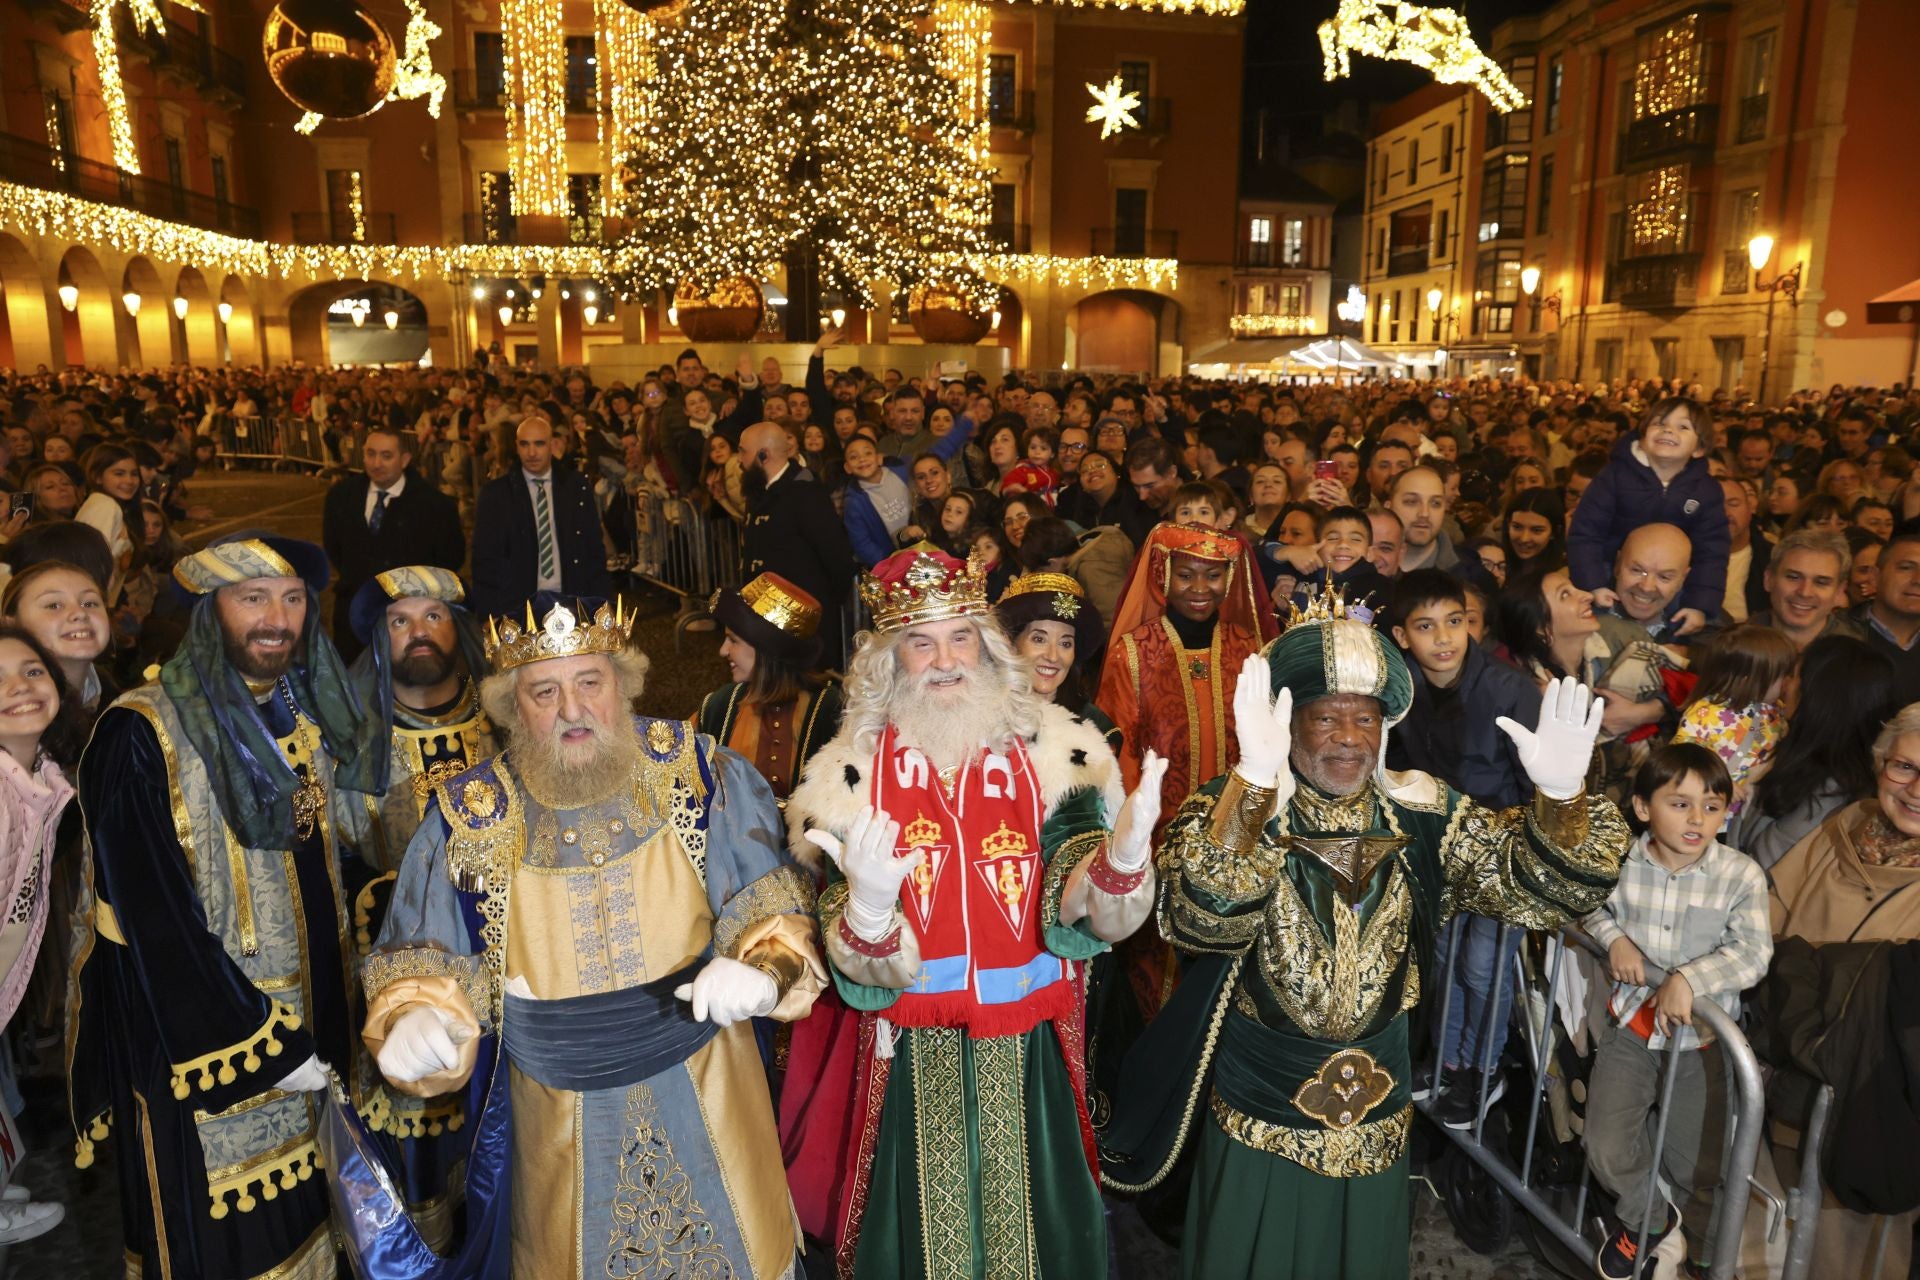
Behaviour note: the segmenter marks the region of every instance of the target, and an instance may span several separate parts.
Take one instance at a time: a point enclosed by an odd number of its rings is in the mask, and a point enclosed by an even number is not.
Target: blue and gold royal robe
[[[611,995],[696,969],[709,955],[736,958],[773,974],[782,993],[775,1019],[803,1017],[826,980],[812,930],[812,884],[787,853],[770,789],[745,760],[678,722],[639,719],[643,763],[629,790],[584,809],[559,809],[542,802],[512,770],[512,750],[443,783],[407,853],[381,939],[362,970],[369,1003],[365,1040],[376,1053],[396,1018],[425,1004],[485,1033],[465,1043],[460,1068],[405,1087],[430,1096],[468,1087],[498,1059],[503,1014],[517,1002],[506,986],[522,978],[539,1001]],[[508,1061],[505,1080],[511,1111],[511,1273],[551,1280],[672,1272],[773,1280],[792,1271],[798,1243],[765,1076],[749,1022],[721,1030],[688,1057],[625,1087],[579,1090],[550,1087]],[[470,1223],[487,1212],[469,1199]]]

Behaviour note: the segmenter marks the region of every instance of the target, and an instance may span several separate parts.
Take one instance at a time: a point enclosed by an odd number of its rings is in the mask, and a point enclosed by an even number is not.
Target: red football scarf
[[[1045,868],[1039,837],[1044,812],[1038,780],[1027,754],[1017,739],[1008,755],[983,750],[962,766],[949,798],[928,758],[918,749],[900,744],[890,726],[879,741],[872,772],[872,804],[902,825],[898,856],[918,847],[927,850],[923,865],[902,884],[901,905],[921,947],[921,973],[885,1015],[902,1026],[963,1026],[974,1038],[1021,1034],[1070,1010],[1072,993],[1067,964],[1043,948],[1041,919]]]

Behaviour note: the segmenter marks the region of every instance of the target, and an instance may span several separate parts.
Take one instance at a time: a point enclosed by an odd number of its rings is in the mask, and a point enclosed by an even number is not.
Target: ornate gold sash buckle
[[[1319,1120],[1333,1130],[1346,1130],[1361,1122],[1367,1114],[1391,1094],[1396,1081],[1365,1050],[1347,1049],[1335,1054],[1326,1061],[1315,1075],[1306,1080],[1291,1099],[1300,1112]]]
[[[1349,903],[1356,901],[1380,865],[1410,843],[1409,837],[1352,836],[1336,837],[1313,837],[1289,836],[1289,847],[1318,861],[1331,872],[1337,889]]]

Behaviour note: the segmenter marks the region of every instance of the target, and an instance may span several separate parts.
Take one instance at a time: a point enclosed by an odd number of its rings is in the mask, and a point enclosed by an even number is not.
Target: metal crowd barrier
[[[696,623],[710,618],[710,601],[716,590],[742,582],[741,528],[725,511],[645,489],[627,500],[632,520],[631,543],[624,551],[625,570],[636,578],[682,597],[682,608],[675,620],[675,646],[679,650],[687,631]]]
[[[362,425],[343,432],[331,431],[307,417],[219,416],[215,418],[209,431],[200,433],[216,441],[216,461],[227,468],[237,464],[261,464],[273,470],[361,470],[361,454],[368,428]],[[415,432],[408,430],[399,433],[407,449],[415,455],[417,466],[423,462]]]
[[[1553,1049],[1558,1028],[1554,998],[1570,945],[1606,959],[1598,945],[1580,931],[1567,928],[1551,951],[1543,1000],[1530,1000],[1518,987],[1524,977],[1520,955],[1496,973],[1481,1044],[1494,1046],[1494,1070],[1481,1073],[1474,1123],[1466,1131],[1435,1125],[1457,1148],[1554,1241],[1588,1266],[1605,1236],[1604,1216],[1588,1206],[1593,1180],[1586,1163],[1582,1134],[1578,1177],[1569,1185],[1562,1169],[1547,1170],[1541,1159],[1540,1126],[1558,1061]],[[1711,1279],[1732,1280],[1739,1272],[1749,1199],[1757,1195],[1769,1204],[1768,1242],[1774,1241],[1783,1221],[1791,1223],[1782,1280],[1804,1280],[1811,1262],[1822,1194],[1818,1173],[1832,1090],[1817,1098],[1805,1132],[1800,1182],[1783,1200],[1754,1178],[1766,1119],[1761,1067],[1747,1039],[1733,1018],[1709,999],[1696,996],[1693,1014],[1716,1038],[1727,1081],[1728,1120],[1723,1141]],[[1514,1012],[1522,1013],[1530,1081],[1524,1138],[1517,1149],[1488,1141],[1489,1094],[1507,1029],[1491,1025],[1508,968],[1517,982]],[[1669,1105],[1683,1049],[1667,1046],[1651,1160],[1655,1174],[1662,1168]],[[1461,930],[1453,930],[1443,967],[1439,1028],[1446,1026],[1455,992],[1451,978],[1459,958]],[[1444,1062],[1436,1062],[1433,1090],[1415,1106],[1431,1117],[1447,1075]],[[1651,1277],[1643,1233],[1635,1273]],[[1495,955],[1504,952],[1512,926],[1501,925]],[[1667,976],[1649,962],[1648,983],[1656,987]],[[1448,1199],[1457,1230],[1461,1227],[1455,1200]],[[1652,1194],[1642,1220],[1652,1217]]]

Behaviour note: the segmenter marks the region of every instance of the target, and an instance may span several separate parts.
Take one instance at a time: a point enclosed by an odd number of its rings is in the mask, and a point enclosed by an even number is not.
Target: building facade
[[[269,81],[259,49],[267,5],[211,2],[203,13],[163,4],[164,30],[142,32],[126,6],[71,0],[0,0],[0,218],[0,366],[374,360],[405,336],[442,365],[496,341],[510,358],[591,363],[596,347],[681,341],[667,297],[619,305],[604,284],[605,250],[621,229],[609,216],[608,136],[619,66],[633,65],[632,20],[582,0],[546,0],[549,89],[531,90],[510,70],[500,0],[427,0],[421,12],[441,29],[428,48],[448,87],[437,119],[422,101],[390,101],[373,115],[295,132],[300,113]],[[978,65],[959,69],[980,86],[979,127],[994,171],[989,272],[1005,291],[996,328],[982,342],[1006,349],[993,363],[1151,372],[1178,367],[1183,349],[1229,331],[1242,31],[1238,0],[1170,0],[1125,8],[963,0],[939,11],[979,31]],[[916,344],[903,300],[883,296],[878,308],[845,316],[851,340],[872,348]],[[556,94],[544,163],[565,172],[532,176],[508,129],[531,129],[524,91]],[[1102,140],[1087,87],[1117,80],[1141,100],[1132,125]],[[515,216],[514,174],[554,182],[554,208],[543,215]],[[819,299],[777,271],[764,283],[769,300]],[[814,332],[813,317],[768,327],[768,341]],[[407,17],[377,9],[398,45]]]
[[[1283,164],[1251,167],[1242,177],[1232,286],[1235,310],[1230,325],[1234,337],[1320,336],[1330,333],[1333,313],[1334,218],[1337,200]]]
[[[1463,259],[1463,230],[1467,208],[1466,168],[1472,156],[1468,133],[1475,106],[1465,87],[1428,85],[1377,113],[1368,145],[1364,215],[1361,234],[1362,276],[1367,305],[1362,341],[1404,361],[1414,373],[1432,374],[1444,366],[1448,347],[1465,339],[1463,310],[1469,266]]]
[[[1896,0],[1827,5],[1748,0],[1711,4],[1632,0],[1594,6],[1570,1],[1490,32],[1487,50],[1531,101],[1527,108],[1502,116],[1477,93],[1465,96],[1461,133],[1469,153],[1457,170],[1467,238],[1442,287],[1457,304],[1442,308],[1451,371],[1485,373],[1509,369],[1592,382],[1659,375],[1774,402],[1793,389],[1910,379],[1919,335],[1914,325],[1868,325],[1867,301],[1920,275],[1920,245],[1910,232],[1920,176],[1902,162],[1901,130],[1920,108],[1920,86],[1905,53],[1920,44],[1920,6]],[[1431,115],[1422,89],[1387,113],[1370,146],[1370,162],[1393,172],[1414,112]],[[1382,303],[1418,284],[1412,273],[1380,272],[1369,258],[1370,329]],[[1392,214],[1408,204],[1391,189],[1369,205]],[[1404,234],[1388,243],[1412,245],[1415,217]]]

